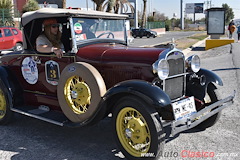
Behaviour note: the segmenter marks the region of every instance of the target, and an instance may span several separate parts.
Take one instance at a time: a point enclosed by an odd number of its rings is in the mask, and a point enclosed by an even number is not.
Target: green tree
[[[14,25],[13,19],[12,8],[13,7],[12,0],[1,0],[0,3],[0,26],[9,25],[11,26]]]
[[[12,0],[1,0],[0,3],[0,9],[11,9],[13,7],[12,2]]]
[[[38,2],[35,0],[28,0],[27,2],[23,7],[22,12],[25,13],[25,12],[38,10],[39,8]]]
[[[92,0],[96,5],[96,10],[98,11],[102,11],[103,10],[103,6],[102,6],[105,0]]]
[[[225,18],[225,24],[228,24],[234,17],[234,13],[232,9],[232,8],[229,7],[228,4],[224,3],[226,4],[222,4],[222,7],[226,9]]]

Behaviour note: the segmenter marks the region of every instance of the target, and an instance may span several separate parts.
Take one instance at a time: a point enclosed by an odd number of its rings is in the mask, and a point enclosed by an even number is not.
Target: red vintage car
[[[19,51],[23,49],[23,40],[22,33],[19,29],[12,27],[0,27],[0,54],[1,52],[1,51],[6,50],[10,50]]]
[[[127,16],[102,12],[61,9],[45,9],[47,8],[23,14],[22,21],[24,36],[24,50],[3,55],[0,59],[0,124],[6,124],[11,120],[14,112],[62,126],[79,127],[96,123],[107,116],[112,114],[113,128],[113,134],[120,149],[128,159],[156,159],[162,151],[167,131],[171,130],[171,136],[192,128],[207,128],[213,125],[220,116],[221,110],[233,103],[234,94],[220,100],[215,87],[223,84],[221,78],[212,72],[200,67],[200,59],[196,54],[185,59],[183,52],[172,45],[168,48],[133,48],[128,46],[127,38],[129,34],[126,29]],[[45,18],[56,18],[61,27],[63,44],[66,52],[62,58],[58,58],[52,53],[41,53],[36,51],[36,38],[42,31],[42,23]]]

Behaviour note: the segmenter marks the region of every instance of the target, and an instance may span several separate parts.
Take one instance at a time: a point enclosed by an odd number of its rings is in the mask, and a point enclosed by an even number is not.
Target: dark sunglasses
[[[61,26],[58,24],[52,24],[51,27],[54,28]]]

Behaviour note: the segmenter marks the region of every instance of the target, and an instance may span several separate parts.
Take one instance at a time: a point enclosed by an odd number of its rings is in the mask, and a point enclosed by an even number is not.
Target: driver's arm
[[[53,47],[51,43],[52,42],[50,42],[43,37],[39,36],[36,41],[36,49],[38,52],[47,53],[51,53],[51,52],[55,53],[58,58],[61,58],[63,54],[63,50],[59,48]]]

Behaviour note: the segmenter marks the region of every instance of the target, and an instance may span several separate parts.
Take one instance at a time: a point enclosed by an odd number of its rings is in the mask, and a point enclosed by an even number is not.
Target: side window
[[[0,39],[2,36],[2,30],[0,28]]]
[[[5,38],[6,37],[12,36],[12,34],[10,30],[11,29],[4,29]]]
[[[12,29],[13,34],[16,35],[18,34],[18,31],[16,29]]]

